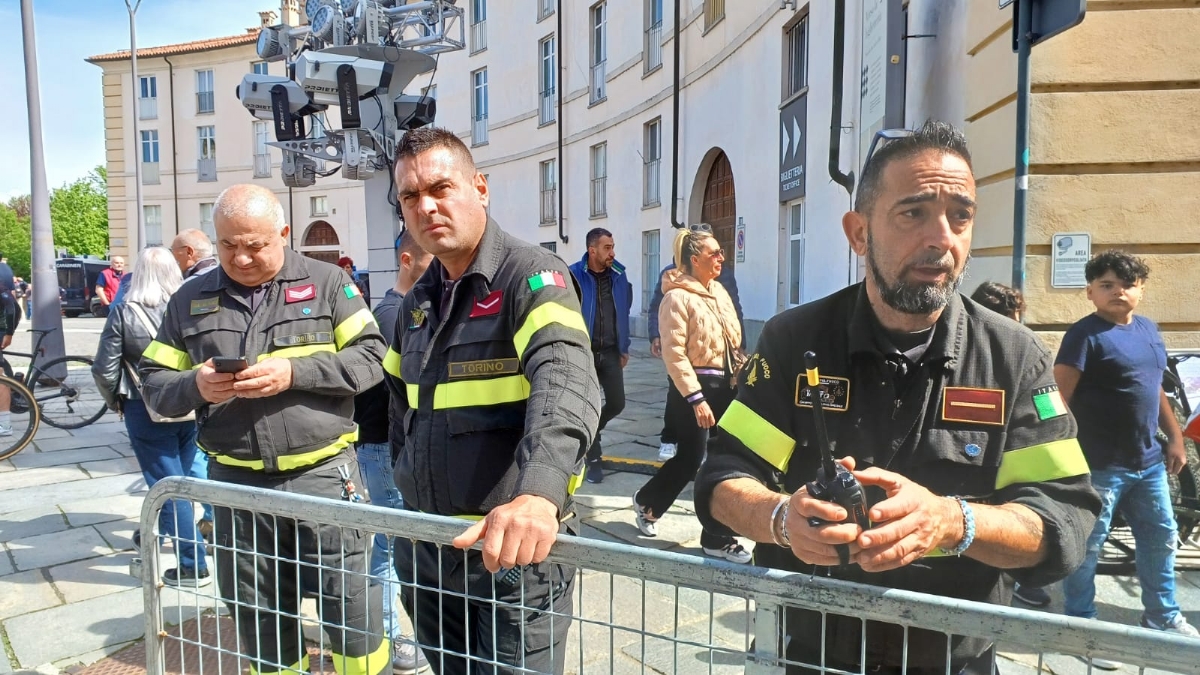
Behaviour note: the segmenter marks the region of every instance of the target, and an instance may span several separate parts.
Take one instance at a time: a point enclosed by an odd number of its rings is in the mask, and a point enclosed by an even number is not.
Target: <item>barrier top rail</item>
[[[639,548],[579,537],[560,535],[549,556],[552,561],[592,570],[747,598],[759,605],[783,605],[938,631],[949,634],[982,638],[1037,651],[1119,659],[1142,666],[1181,672],[1195,672],[1197,654],[1194,640],[1140,628],[867,585],[680,554]],[[168,499],[185,499],[335,525],[448,546],[464,529],[464,521],[452,518],[195,479],[172,477],[161,480],[151,489],[142,507],[142,539],[149,540],[160,509]],[[155,591],[153,584],[145,585],[148,602]]]

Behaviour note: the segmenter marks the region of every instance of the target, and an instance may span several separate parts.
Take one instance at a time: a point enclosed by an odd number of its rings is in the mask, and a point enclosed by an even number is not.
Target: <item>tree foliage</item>
[[[0,254],[7,258],[8,263],[16,275],[26,278],[30,278],[31,262],[31,236],[30,219],[26,217],[20,217],[16,211],[4,205],[0,205]]]
[[[56,249],[66,249],[70,255],[107,255],[108,248],[107,172],[103,166],[99,166],[86,176],[52,191],[50,198],[50,211]]]
[[[106,256],[108,249],[107,173],[103,166],[99,166],[86,176],[52,191],[50,197],[50,211],[55,250],[66,249],[70,255],[87,255]],[[0,204],[0,253],[7,258],[16,275],[29,278],[31,266],[31,199],[28,194],[11,198],[7,204]]]

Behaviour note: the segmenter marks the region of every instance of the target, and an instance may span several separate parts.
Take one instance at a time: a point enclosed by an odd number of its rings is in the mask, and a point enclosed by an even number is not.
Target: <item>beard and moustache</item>
[[[890,283],[884,278],[881,268],[875,256],[875,249],[871,235],[868,230],[868,245],[867,266],[884,302],[893,309],[906,314],[921,315],[930,314],[944,308],[957,291],[964,275],[954,271],[953,259],[948,252],[941,255],[928,255],[906,265],[898,273],[895,281]],[[921,283],[906,282],[904,278],[907,271],[914,267],[940,267],[947,275],[945,282]]]

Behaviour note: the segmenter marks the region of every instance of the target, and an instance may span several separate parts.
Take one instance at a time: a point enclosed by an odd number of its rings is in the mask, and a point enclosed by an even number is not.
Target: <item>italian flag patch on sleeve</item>
[[[347,299],[351,299],[357,296],[361,295],[357,286],[353,283],[348,283],[343,285],[343,293]]]
[[[535,292],[547,287],[556,286],[562,288],[566,288],[565,280],[562,274],[556,271],[543,271],[528,278],[528,283],[530,287],[531,291]]]
[[[1067,409],[1057,386],[1052,385],[1033,390],[1033,402],[1039,421],[1044,421],[1067,414]]]

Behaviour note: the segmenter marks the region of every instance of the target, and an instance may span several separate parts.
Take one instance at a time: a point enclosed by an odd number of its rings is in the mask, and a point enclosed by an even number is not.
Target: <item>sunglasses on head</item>
[[[868,166],[875,154],[889,143],[894,141],[913,136],[915,132],[907,129],[884,129],[875,133],[863,163],[863,172],[865,173]]]

